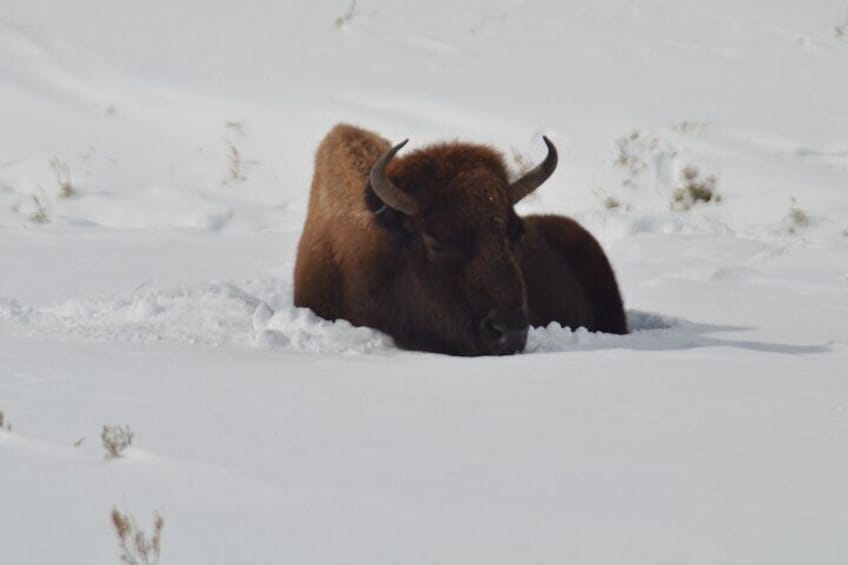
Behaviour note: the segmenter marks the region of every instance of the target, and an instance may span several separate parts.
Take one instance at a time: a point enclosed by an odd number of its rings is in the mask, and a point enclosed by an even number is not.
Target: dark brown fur
[[[515,352],[493,346],[481,324],[497,313],[498,322],[518,327],[539,326],[555,321],[565,326],[615,333],[627,333],[622,303],[612,269],[597,241],[573,220],[560,216],[516,216],[507,194],[508,174],[502,155],[485,146],[455,143],[435,145],[391,160],[385,172],[394,184],[417,197],[424,211],[413,217],[385,207],[370,187],[368,176],[373,163],[391,147],[388,141],[370,132],[347,125],[337,125],[319,145],[307,217],[299,247],[295,271],[294,301],[296,306],[307,307],[326,319],[346,319],[354,324],[377,328],[391,335],[400,347],[466,355]]]

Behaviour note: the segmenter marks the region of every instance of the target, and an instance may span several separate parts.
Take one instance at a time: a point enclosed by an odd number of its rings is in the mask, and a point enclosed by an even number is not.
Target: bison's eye
[[[422,237],[427,254],[428,259],[433,262],[438,262],[457,261],[463,257],[463,250],[462,246],[454,242],[447,240],[441,240],[428,233],[423,233]]]

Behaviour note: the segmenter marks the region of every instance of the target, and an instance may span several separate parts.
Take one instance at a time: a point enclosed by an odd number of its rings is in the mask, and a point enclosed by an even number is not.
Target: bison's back
[[[346,312],[344,296],[346,280],[350,279],[349,266],[358,262],[353,256],[366,248],[365,242],[373,236],[373,214],[366,209],[364,192],[367,185],[370,169],[380,156],[390,148],[390,143],[378,135],[354,126],[339,124],[326,135],[316,152],[314,173],[307,216],[299,245],[295,268],[294,301],[296,306],[310,308],[325,319],[350,318],[350,313]]]
[[[627,333],[626,317],[614,273],[602,248],[595,238],[574,220],[560,215],[536,215],[524,218],[526,229],[522,251],[521,264],[525,281],[532,326],[544,326],[553,321],[574,328],[581,326],[593,331],[621,334]]]

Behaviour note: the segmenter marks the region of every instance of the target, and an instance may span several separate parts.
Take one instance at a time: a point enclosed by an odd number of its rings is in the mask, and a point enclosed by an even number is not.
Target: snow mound
[[[670,317],[634,310],[627,313],[631,333],[626,335],[607,334],[599,332],[591,332],[583,327],[573,329],[554,322],[545,327],[533,328],[529,332],[526,352],[552,352],[622,348],[633,349],[657,349],[686,348],[701,345],[695,331],[695,326]]]
[[[253,317],[254,342],[256,346],[314,353],[349,353],[358,352],[365,353],[395,348],[391,338],[381,332],[365,327],[356,327],[343,320],[333,322],[320,318],[307,309],[288,307],[274,313],[263,303],[257,309]]]

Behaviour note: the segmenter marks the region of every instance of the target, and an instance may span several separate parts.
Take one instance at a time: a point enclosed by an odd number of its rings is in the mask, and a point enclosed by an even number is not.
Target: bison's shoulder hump
[[[373,132],[347,124],[337,124],[326,136],[319,151],[319,159],[323,153],[335,164],[351,167],[360,174],[366,174],[376,160],[390,148],[390,142]]]

